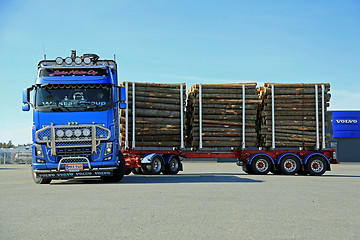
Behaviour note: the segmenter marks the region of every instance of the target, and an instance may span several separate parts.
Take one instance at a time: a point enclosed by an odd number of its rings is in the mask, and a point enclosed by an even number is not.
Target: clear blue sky
[[[40,1],[0,0],[0,68],[1,72],[0,103],[1,110],[0,127],[0,142],[12,141],[17,144],[31,143],[32,112],[21,112],[21,93],[23,89],[33,84],[36,76],[37,62],[42,59],[44,48],[48,58],[67,57],[72,49],[76,49],[79,54],[92,52],[111,60],[116,53],[120,80],[158,82],[186,82],[188,87],[196,83],[217,83],[255,81],[260,83],[269,82],[331,82],[331,109],[360,109],[360,15],[360,0],[310,0],[298,1],[286,0],[280,1],[236,0],[161,0],[78,1]]]

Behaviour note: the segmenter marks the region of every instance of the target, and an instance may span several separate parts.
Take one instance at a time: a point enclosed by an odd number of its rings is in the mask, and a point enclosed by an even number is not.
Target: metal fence
[[[23,147],[19,148],[11,149],[7,148],[0,148],[0,164],[28,164],[32,162],[32,152],[30,148],[26,147]]]

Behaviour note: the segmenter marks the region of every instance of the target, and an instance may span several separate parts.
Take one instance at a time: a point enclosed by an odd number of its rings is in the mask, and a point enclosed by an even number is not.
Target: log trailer
[[[318,150],[296,149],[278,149],[274,147],[270,149],[249,149],[245,147],[245,138],[241,149],[219,150],[200,148],[196,150],[184,148],[183,116],[181,113],[181,147],[176,149],[164,149],[160,148],[148,149],[133,145],[129,147],[120,146],[120,127],[119,110],[128,108],[126,102],[128,93],[126,88],[119,86],[117,76],[117,66],[115,60],[100,60],[96,54],[85,54],[79,57],[73,49],[70,57],[58,57],[54,60],[43,60],[39,62],[36,83],[23,91],[23,111],[28,111],[33,107],[32,148],[32,174],[34,182],[38,184],[48,184],[53,179],[65,179],[88,176],[99,176],[106,182],[116,182],[121,180],[125,174],[132,172],[136,174],[176,174],[183,169],[182,158],[238,158],[237,164],[247,173],[255,174],[280,173],[289,175],[296,174],[322,175],[325,171],[330,170],[330,164],[337,163],[334,149],[325,149],[325,141],[322,148]],[[132,131],[132,139],[136,138],[135,131]],[[317,133],[318,146],[320,139]]]
[[[130,123],[126,121],[124,125],[126,130],[123,152],[126,159],[127,175],[131,172],[138,174],[175,174],[182,170],[181,159],[208,158],[228,158],[237,159],[237,165],[242,167],[245,172],[251,174],[266,174],[270,172],[275,174],[294,175],[294,174],[319,176],[332,169],[330,165],[339,163],[336,159],[336,149],[326,149],[325,124],[325,94],[324,87],[320,85],[321,92],[317,92],[319,86],[315,85],[315,106],[317,114],[316,119],[316,147],[277,147],[276,142],[275,121],[272,121],[272,142],[271,147],[255,148],[246,146],[246,133],[245,94],[242,95],[242,135],[241,148],[215,148],[203,147],[202,132],[203,127],[202,110],[202,87],[199,83],[199,133],[200,139],[197,148],[185,148],[183,135],[184,123],[182,113],[180,116],[181,127],[180,136],[181,141],[179,147],[169,150],[159,148],[155,150],[153,149],[135,145],[137,136],[135,131],[136,117],[135,103],[133,102],[132,114]],[[272,119],[275,119],[275,104],[272,104]],[[132,82],[132,92],[133,100],[135,97],[135,86]],[[182,84],[180,84],[180,103],[183,101],[182,96]],[[128,97],[128,82],[125,86],[125,93]],[[321,100],[318,99],[318,93],[322,96]],[[180,104],[180,113],[184,112]],[[242,87],[244,93],[245,91],[245,83]],[[132,129],[126,126],[131,123]],[[272,86],[272,92],[274,92],[274,86]],[[272,100],[274,103],[274,93]],[[128,107],[124,110],[128,111]]]

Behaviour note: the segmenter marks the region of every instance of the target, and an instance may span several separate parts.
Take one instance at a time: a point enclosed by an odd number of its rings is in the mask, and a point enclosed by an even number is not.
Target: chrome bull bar
[[[111,134],[110,130],[98,125],[91,124],[87,125],[53,125],[45,127],[35,132],[35,138],[38,143],[46,143],[51,150],[51,156],[56,156],[56,149],[60,148],[75,147],[91,147],[91,152],[93,155],[97,154],[97,147],[100,143],[100,141],[105,141],[110,139]]]

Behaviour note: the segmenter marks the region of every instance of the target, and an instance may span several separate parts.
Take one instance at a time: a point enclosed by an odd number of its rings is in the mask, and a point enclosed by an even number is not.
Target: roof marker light
[[[76,57],[75,59],[75,63],[78,65],[82,63],[82,59],[80,57]]]
[[[72,63],[72,58],[68,57],[66,58],[65,59],[65,63],[69,65]]]
[[[55,60],[58,65],[61,65],[62,64],[64,60],[60,57],[57,57]]]
[[[84,63],[88,65],[89,64],[91,63],[91,59],[89,57],[85,57],[84,59]]]

